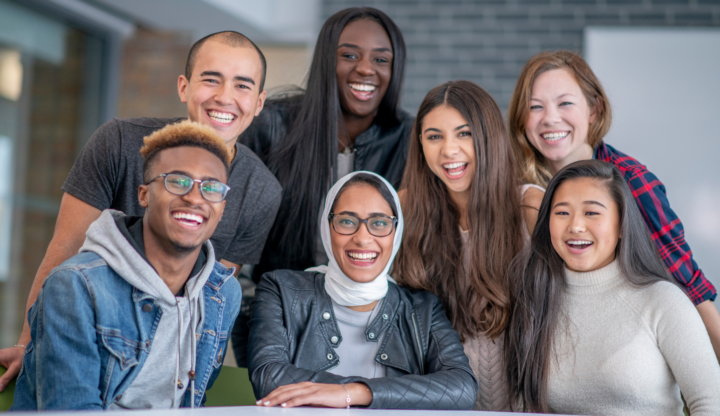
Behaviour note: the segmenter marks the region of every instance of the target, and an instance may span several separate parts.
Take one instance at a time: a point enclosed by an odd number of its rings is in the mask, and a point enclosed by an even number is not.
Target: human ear
[[[138,200],[141,207],[146,208],[148,207],[149,201],[149,187],[146,185],[140,185],[138,189]]]
[[[256,109],[255,116],[258,116],[261,111],[264,107],[265,100],[266,98],[267,92],[268,91],[264,90],[259,94],[258,101],[258,105]]]
[[[180,75],[178,78],[178,92],[180,99],[182,103],[187,103],[187,89],[189,82],[189,81],[184,75]]]

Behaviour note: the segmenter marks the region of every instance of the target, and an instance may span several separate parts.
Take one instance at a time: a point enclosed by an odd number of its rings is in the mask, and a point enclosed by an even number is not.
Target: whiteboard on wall
[[[606,141],[618,149],[642,162],[665,183],[670,204],[685,225],[685,236],[692,249],[696,261],[710,281],[720,290],[720,29],[641,28],[621,28],[589,27],[585,29],[584,44],[585,57],[606,90],[613,112],[613,124]],[[715,306],[720,306],[720,297]]]

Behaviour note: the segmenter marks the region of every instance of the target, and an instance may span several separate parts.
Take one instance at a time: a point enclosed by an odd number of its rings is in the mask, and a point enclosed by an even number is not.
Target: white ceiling
[[[114,11],[145,26],[158,29],[189,32],[195,40],[208,34],[224,30],[234,30],[244,34],[257,43],[269,44],[303,44],[314,43],[319,27],[319,0],[121,0],[84,0],[89,3],[98,5],[109,11]]]

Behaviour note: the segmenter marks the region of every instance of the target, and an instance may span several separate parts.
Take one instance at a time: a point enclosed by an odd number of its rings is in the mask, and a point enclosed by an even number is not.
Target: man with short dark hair
[[[241,288],[231,271],[217,262],[210,238],[223,215],[229,189],[226,183],[231,156],[223,140],[209,127],[187,121],[161,129],[147,138],[142,151],[146,181],[137,191],[138,202],[145,210],[143,217],[132,217],[111,209],[106,210],[90,226],[80,253],[67,260],[50,274],[29,313],[29,321],[32,335],[16,387],[13,410],[123,409],[193,407],[203,404],[205,392],[217,377],[227,345],[227,337],[240,308]]]
[[[264,90],[265,60],[260,50],[246,37],[236,32],[220,32],[197,41],[188,57],[187,74],[178,77],[178,91],[181,101],[187,104],[189,119],[211,127],[224,141],[232,156],[227,183],[232,188],[223,217],[211,238],[217,259],[225,265],[239,269],[241,264],[258,264],[264,244],[280,203],[281,187],[275,178],[259,159],[246,147],[237,143],[237,139],[263,107],[266,94]],[[85,233],[92,222],[99,218],[103,210],[111,208],[132,216],[143,216],[144,208],[138,203],[137,188],[143,184],[142,161],[139,151],[144,137],[165,126],[182,120],[182,118],[135,118],[110,120],[96,131],[82,150],[62,188],[64,192],[53,237],[33,283],[27,306],[34,302],[45,278],[51,270],[78,252],[85,239]],[[30,342],[30,333],[26,320],[18,345],[0,351],[0,364],[9,370],[0,379],[0,392],[19,371],[24,348]]]

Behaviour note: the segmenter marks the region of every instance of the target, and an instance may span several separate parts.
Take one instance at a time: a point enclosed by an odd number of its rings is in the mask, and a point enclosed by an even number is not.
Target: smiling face
[[[171,255],[183,255],[196,249],[210,238],[222,216],[226,201],[215,203],[205,200],[202,196],[198,184],[194,183],[190,192],[181,196],[169,192],[165,187],[164,178],[159,178],[146,185],[141,185],[139,189],[139,204],[146,209],[144,217],[144,230],[149,231],[145,233],[144,239],[152,238],[155,244]],[[193,179],[206,180],[215,180],[225,183],[227,176],[224,164],[216,155],[202,148],[184,146],[161,150],[150,171],[150,178],[166,173],[181,173]]]
[[[367,19],[360,19],[347,24],[341,33],[338,44],[336,69],[339,98],[344,113],[358,117],[374,116],[387,90],[392,74],[393,51],[391,42],[385,29],[377,22]]]
[[[178,80],[178,91],[181,101],[187,104],[189,119],[212,127],[229,146],[233,146],[238,136],[248,127],[254,116],[258,115],[264,104],[266,91],[258,91],[262,76],[262,65],[257,52],[253,47],[235,47],[210,39],[203,44],[197,53],[190,81],[182,74]]]
[[[474,144],[470,127],[459,111],[452,107],[442,105],[429,112],[422,121],[421,143],[424,156],[429,167],[444,183],[451,194],[469,195],[475,169],[475,153]]]
[[[606,186],[596,179],[588,178],[579,178],[566,181],[557,188],[553,198],[550,219],[550,230],[553,247],[563,260],[569,269],[578,272],[586,272],[599,269],[611,263],[615,258],[615,252],[620,236],[620,219],[618,205],[611,196]]]
[[[361,224],[357,232],[351,235],[338,234],[330,223],[331,243],[334,258],[345,275],[352,280],[359,283],[371,282],[381,274],[388,262],[392,253],[395,231],[384,237],[376,237],[369,233],[366,224]],[[363,219],[379,214],[393,216],[392,209],[376,188],[366,184],[355,184],[344,190],[336,200],[333,210],[334,214],[348,213]]]
[[[549,166],[554,173],[570,163],[580,160],[591,159],[593,150],[588,143],[587,136],[590,124],[594,122],[596,117],[594,109],[590,107],[573,75],[567,69],[561,68],[544,72],[537,77],[533,85],[530,103],[530,109],[525,128],[525,134],[532,145],[547,159]]]

